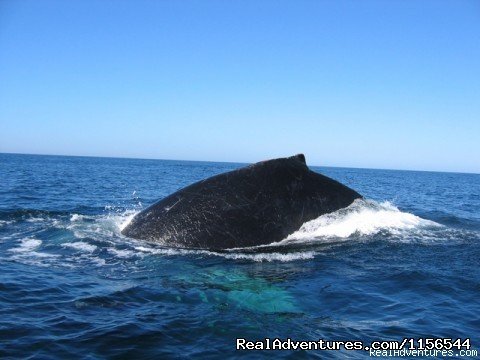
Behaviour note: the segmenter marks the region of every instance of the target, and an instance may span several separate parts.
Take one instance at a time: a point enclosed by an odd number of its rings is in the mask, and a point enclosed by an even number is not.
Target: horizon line
[[[198,162],[224,163],[229,164],[244,164],[246,165],[256,163],[254,162],[221,161],[205,160],[174,159],[155,158],[139,157],[117,156],[82,155],[54,154],[27,153],[9,152],[0,151],[0,154],[15,155],[45,156],[74,157],[94,158],[117,159],[144,160],[173,161]],[[480,175],[480,172],[455,171],[435,170],[400,169],[386,168],[349,167],[345,166],[320,165],[306,164],[310,167],[318,167],[351,169],[370,170],[396,171],[419,172],[443,173],[477,175]],[[269,159],[257,160],[260,161],[270,160]]]

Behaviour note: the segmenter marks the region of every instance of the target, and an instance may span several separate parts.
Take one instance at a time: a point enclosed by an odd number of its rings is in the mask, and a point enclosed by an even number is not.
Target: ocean
[[[218,252],[166,248],[153,243],[125,238],[120,232],[134,214],[159,199],[193,182],[243,166],[233,163],[0,154],[0,359],[65,359],[270,358],[366,358],[370,355],[368,350],[236,350],[237,338],[264,342],[266,338],[297,341],[361,341],[366,344],[387,340],[401,341],[405,338],[470,338],[471,349],[480,349],[480,175],[472,174],[318,167],[312,169],[346,184],[365,196],[347,208],[315,219],[279,243],[269,246]]]

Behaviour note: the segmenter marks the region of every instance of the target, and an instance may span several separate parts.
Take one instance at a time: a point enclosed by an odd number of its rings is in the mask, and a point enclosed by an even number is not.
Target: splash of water
[[[443,226],[435,222],[421,218],[413,214],[401,211],[396,207],[387,201],[380,203],[370,200],[358,199],[346,208],[324,215],[303,224],[301,228],[287,237],[283,242],[300,241],[304,240],[338,238],[347,238],[355,235],[366,236],[376,234],[382,231],[386,231],[394,234],[398,234],[403,232],[407,233],[412,230],[438,228]]]

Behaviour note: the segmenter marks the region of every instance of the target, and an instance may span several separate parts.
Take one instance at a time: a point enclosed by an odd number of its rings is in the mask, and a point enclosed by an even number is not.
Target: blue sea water
[[[91,359],[104,358],[127,359],[272,357],[285,358],[366,358],[368,351],[235,351],[236,337],[262,341],[265,337],[298,340],[401,340],[405,337],[471,338],[472,348],[480,349],[480,175],[468,174],[312,167],[317,171],[334,178],[363,194],[367,200],[357,201],[348,208],[312,221],[280,243],[264,247],[218,252],[172,249],[124,237],[120,231],[134,214],[155,201],[195,181],[243,166],[227,163],[0,154],[0,358],[59,359]]]

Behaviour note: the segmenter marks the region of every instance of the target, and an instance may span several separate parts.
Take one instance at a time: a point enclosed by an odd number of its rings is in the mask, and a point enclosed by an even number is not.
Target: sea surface
[[[284,240],[271,246],[218,252],[173,249],[123,237],[120,232],[134,214],[159,199],[189,184],[244,165],[229,163],[0,154],[0,359],[66,359],[271,358],[367,358],[367,351],[235,351],[236,337],[255,341],[273,338],[300,340],[360,340],[364,342],[424,337],[470,338],[473,349],[480,349],[480,175],[471,174],[316,167],[311,168],[353,188],[365,196],[366,200],[357,201],[347,208],[311,221]]]

